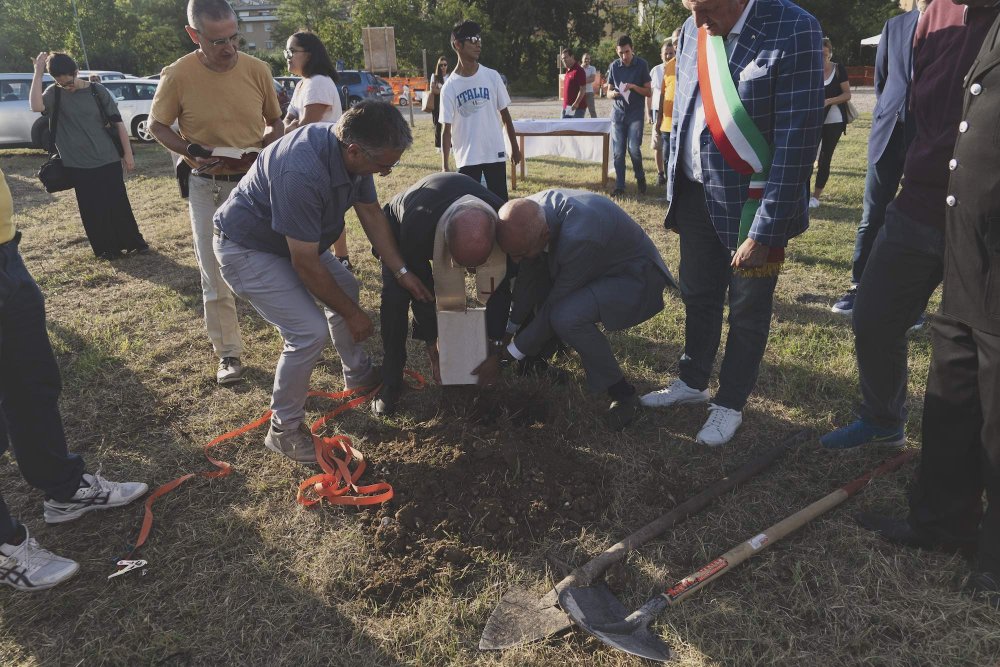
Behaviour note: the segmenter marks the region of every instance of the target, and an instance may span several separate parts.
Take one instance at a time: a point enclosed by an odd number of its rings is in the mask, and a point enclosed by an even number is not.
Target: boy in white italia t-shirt
[[[481,50],[480,25],[471,21],[465,21],[455,25],[451,37],[452,45],[458,56],[458,65],[442,87],[440,95],[440,121],[444,127],[442,142],[442,171],[449,171],[449,152],[454,151],[458,171],[478,181],[485,176],[487,188],[505,200],[508,196],[505,165],[507,153],[501,128],[501,120],[506,129],[511,147],[510,161],[515,165],[521,161],[521,155],[515,139],[513,123],[508,108],[510,99],[499,73],[478,63]]]

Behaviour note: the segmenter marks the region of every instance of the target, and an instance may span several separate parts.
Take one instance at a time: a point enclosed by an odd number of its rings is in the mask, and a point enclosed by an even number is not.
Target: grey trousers
[[[213,218],[217,209],[227,198],[238,183],[191,176],[189,189],[189,211],[191,220],[195,254],[200,269],[206,329],[217,357],[241,357],[243,353],[243,343],[237,317],[235,297],[220,275],[219,266],[213,251]],[[215,186],[220,189],[217,197],[212,193]]]
[[[302,282],[288,258],[247,248],[223,236],[214,236],[214,251],[224,279],[236,294],[250,302],[263,318],[278,329],[284,341],[284,347],[276,368],[271,403],[273,423],[285,429],[296,428],[304,419],[304,407],[312,371],[322,354],[329,335],[341,359],[345,386],[359,386],[372,370],[371,359],[361,344],[355,343],[344,319],[329,308],[319,309],[315,299]],[[357,304],[359,297],[359,285],[354,276],[327,249],[321,256],[322,261],[341,289]]]

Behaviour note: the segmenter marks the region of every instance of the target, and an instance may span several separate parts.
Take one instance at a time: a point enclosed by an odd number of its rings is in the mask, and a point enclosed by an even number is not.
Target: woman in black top
[[[440,149],[441,145],[441,140],[442,126],[439,121],[440,101],[440,92],[445,80],[448,75],[448,62],[443,54],[438,60],[436,65],[434,74],[429,78],[430,90],[427,92],[433,97],[432,117],[435,127],[435,147]]]
[[[818,170],[812,196],[808,207],[813,208],[820,206],[820,199],[829,177],[832,157],[841,135],[846,133],[847,103],[851,98],[851,91],[846,70],[841,64],[832,62],[832,44],[829,38],[823,38],[824,70],[825,117],[822,133],[822,138],[818,160]]]
[[[103,85],[78,78],[78,66],[67,54],[42,52],[35,60],[35,70],[30,92],[30,110],[50,115],[56,112],[55,143],[64,165],[72,177],[81,219],[94,254],[101,259],[110,260],[121,256],[123,252],[148,253],[149,247],[138,228],[124,183],[123,170],[133,171],[135,166],[129,139],[114,99]],[[56,83],[42,92],[42,74],[46,68]]]

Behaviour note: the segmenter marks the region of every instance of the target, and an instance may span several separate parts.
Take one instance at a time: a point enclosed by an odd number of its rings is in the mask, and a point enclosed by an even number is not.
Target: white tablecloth
[[[603,162],[603,138],[599,136],[525,136],[525,157],[532,157],[544,155],[551,155],[598,163]],[[579,119],[514,120],[515,131],[526,132],[552,132],[572,130],[610,134],[611,128],[611,120],[606,118],[587,118]]]

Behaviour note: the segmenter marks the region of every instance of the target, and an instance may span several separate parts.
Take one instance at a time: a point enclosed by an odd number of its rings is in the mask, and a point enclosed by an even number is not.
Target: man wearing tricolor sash
[[[728,443],[742,422],[742,410],[754,387],[769,333],[774,291],[788,241],[808,228],[807,187],[820,136],[823,105],[822,33],[815,18],[788,0],[687,0],[693,16],[684,24],[678,46],[676,91],[668,168],[666,227],[680,233],[680,287],[686,310],[685,349],[679,363],[679,377],[668,387],[641,397],[645,406],[662,407],[684,403],[709,402],[709,416],[696,440],[711,447]],[[708,384],[721,337],[723,312],[729,294],[729,331],[716,395],[709,401]]]

